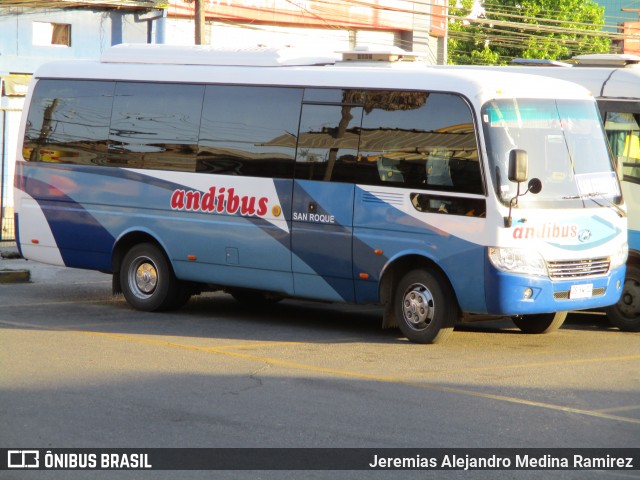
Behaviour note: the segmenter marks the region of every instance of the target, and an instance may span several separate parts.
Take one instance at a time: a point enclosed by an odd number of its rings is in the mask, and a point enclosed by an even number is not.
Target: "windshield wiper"
[[[583,194],[567,196],[563,196],[562,199],[589,199],[601,207],[610,207],[622,218],[626,217],[626,212],[617,205],[605,197],[606,192],[591,192]],[[604,205],[595,200],[598,198],[605,201],[608,204]]]

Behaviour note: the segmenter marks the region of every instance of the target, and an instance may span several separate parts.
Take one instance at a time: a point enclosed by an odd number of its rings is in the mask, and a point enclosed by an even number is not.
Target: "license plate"
[[[588,298],[592,296],[593,288],[593,284],[583,284],[579,285],[573,285],[570,290],[569,297],[571,299],[575,299]]]

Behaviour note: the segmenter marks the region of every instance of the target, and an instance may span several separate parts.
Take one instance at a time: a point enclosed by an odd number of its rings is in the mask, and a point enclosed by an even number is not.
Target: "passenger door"
[[[354,185],[353,170],[357,157],[362,108],[355,105],[343,105],[343,90],[306,90],[301,119],[296,160],[296,178],[294,183],[292,209],[292,264],[295,296],[325,300],[350,302],[354,300],[352,251]]]

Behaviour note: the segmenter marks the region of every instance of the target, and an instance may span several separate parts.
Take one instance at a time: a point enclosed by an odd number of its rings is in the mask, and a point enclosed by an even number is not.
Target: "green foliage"
[[[486,18],[464,20],[470,15],[474,0],[463,0],[458,2],[458,8],[454,7],[450,8],[450,15],[456,20],[449,22],[448,47],[448,64],[507,64],[514,58],[565,60],[579,54],[608,52],[610,48],[610,40],[602,29],[604,25],[604,9],[591,0],[492,0],[491,4],[485,3]]]

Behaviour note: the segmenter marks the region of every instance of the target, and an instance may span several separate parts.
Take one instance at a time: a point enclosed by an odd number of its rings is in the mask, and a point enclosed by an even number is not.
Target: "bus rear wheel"
[[[414,270],[406,274],[399,282],[395,291],[394,306],[399,328],[406,337],[411,341],[424,344],[436,343],[444,340],[451,335],[457,318],[457,304],[453,299],[453,295],[440,275],[426,270]]]
[[[640,268],[633,265],[627,265],[626,274],[621,298],[618,303],[607,308],[606,310],[607,316],[611,324],[617,327],[622,331],[633,332],[640,332]]]
[[[120,271],[120,280],[122,291],[126,300],[133,308],[143,311],[158,311],[176,307],[181,303],[185,303],[184,299],[178,297],[183,295],[183,290],[162,250],[152,243],[143,243],[135,246],[129,250],[123,259]]]
[[[543,334],[552,332],[560,328],[564,322],[567,316],[568,311],[564,311],[560,312],[517,316],[512,317],[512,321],[522,332],[530,334]]]

